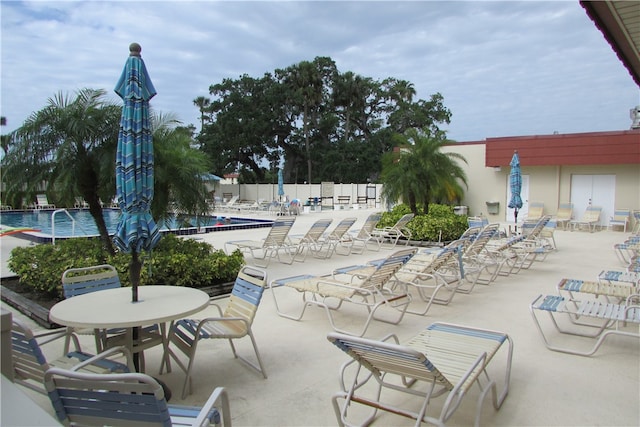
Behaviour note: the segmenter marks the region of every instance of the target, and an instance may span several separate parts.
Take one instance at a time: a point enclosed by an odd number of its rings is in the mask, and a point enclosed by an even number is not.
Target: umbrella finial
[[[133,42],[135,43],[131,43],[129,47],[130,52],[130,56],[135,56],[140,57],[141,55],[141,46],[137,43]]]

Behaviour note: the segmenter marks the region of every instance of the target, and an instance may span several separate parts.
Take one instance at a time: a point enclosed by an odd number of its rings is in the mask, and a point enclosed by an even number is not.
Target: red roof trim
[[[508,166],[515,150],[519,152],[521,166],[585,165],[640,164],[640,130],[624,131],[602,132],[571,134],[526,136],[514,137],[487,138],[486,145],[485,165],[489,167]]]

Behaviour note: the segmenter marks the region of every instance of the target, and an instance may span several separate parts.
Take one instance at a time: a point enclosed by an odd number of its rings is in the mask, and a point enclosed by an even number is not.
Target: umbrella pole
[[[517,224],[518,210],[516,207],[514,210],[515,229],[516,234],[517,232]]]
[[[140,279],[141,269],[141,262],[138,257],[138,253],[134,250],[132,252],[132,258],[129,266],[130,268],[130,278],[132,285],[132,302],[134,303],[138,302],[138,287]],[[140,372],[140,361],[138,352],[133,352],[133,361],[136,372]],[[133,348],[136,344],[139,338],[139,328],[135,326],[132,330],[132,334]]]
[[[136,252],[135,249],[132,253],[132,257],[131,261],[129,265],[130,269],[130,278],[132,286],[132,302],[138,302],[138,287],[140,279],[141,269],[141,263]]]

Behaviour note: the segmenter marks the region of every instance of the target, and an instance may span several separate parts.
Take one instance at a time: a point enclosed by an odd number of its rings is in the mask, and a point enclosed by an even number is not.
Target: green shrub
[[[140,254],[144,262],[140,280],[140,284],[166,284],[199,288],[233,281],[244,264],[244,257],[239,250],[227,256],[222,250],[215,250],[210,244],[189,239],[183,239],[171,234],[165,234],[151,254]],[[118,271],[122,286],[130,286],[129,269],[131,254],[119,253],[112,257],[108,256],[102,249],[99,239],[76,238],[58,241],[55,246],[46,244],[27,247],[18,247],[12,250],[8,263],[9,268],[18,275],[22,284],[32,287],[37,292],[52,298],[61,298],[61,276],[66,269],[91,266],[106,263],[113,265]]]
[[[408,223],[407,228],[411,231],[412,235],[411,239],[417,241],[440,242],[445,242],[454,240],[460,237],[468,227],[467,222],[467,216],[455,215],[453,206],[434,204],[429,204],[429,213],[426,215],[419,215],[415,217]],[[380,228],[394,225],[404,214],[411,213],[408,205],[402,204],[394,207],[392,211],[383,213],[382,218],[378,226]]]
[[[400,204],[393,207],[391,211],[382,213],[381,219],[377,225],[377,228],[391,227],[397,223],[397,222],[403,215],[411,213],[409,206],[405,204]]]

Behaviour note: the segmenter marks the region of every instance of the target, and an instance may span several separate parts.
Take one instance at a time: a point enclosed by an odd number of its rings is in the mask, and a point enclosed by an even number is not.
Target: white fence
[[[299,199],[303,205],[316,202],[324,206],[363,206],[382,208],[386,208],[386,204],[381,199],[382,184],[336,184],[331,182],[319,184],[284,184],[284,196],[288,200]],[[215,196],[224,200],[237,195],[241,200],[265,201],[280,200],[277,184],[218,184]]]

